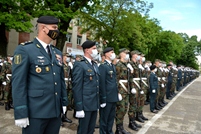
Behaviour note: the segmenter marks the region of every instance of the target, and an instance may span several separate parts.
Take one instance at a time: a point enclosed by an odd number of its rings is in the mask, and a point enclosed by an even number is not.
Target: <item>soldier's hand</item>
[[[152,93],[156,93],[156,90],[154,89],[153,88]]]
[[[140,90],[140,94],[144,94],[144,93],[143,89],[141,92]]]
[[[1,83],[6,86],[7,85],[5,81],[3,82]]]
[[[99,106],[102,108],[104,108],[106,105],[106,103],[103,103]]]
[[[21,127],[22,128],[26,128],[29,124],[29,119],[27,118],[21,118],[23,119],[19,119],[15,120],[15,125]]]
[[[66,106],[61,107],[63,108],[63,114],[65,114],[66,110]]]
[[[81,111],[76,111],[76,115],[74,115],[78,118],[84,118],[85,116],[85,114],[83,110]]]
[[[132,94],[136,94],[136,89],[134,88],[132,88],[131,91]]]
[[[122,96],[119,92],[118,94],[118,98],[120,102],[122,100]]]
[[[165,87],[164,84],[161,84],[161,87],[164,88]]]

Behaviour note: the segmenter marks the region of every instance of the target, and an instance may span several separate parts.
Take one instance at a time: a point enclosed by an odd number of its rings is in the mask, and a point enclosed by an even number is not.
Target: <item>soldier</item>
[[[175,66],[171,60],[170,62],[168,63],[172,65],[171,71],[173,74],[172,84],[171,87],[170,91],[170,95],[172,98],[176,95],[175,90],[176,90],[177,76],[177,71],[176,64]]]
[[[118,102],[119,101],[118,96],[118,90],[116,78],[116,69],[112,62],[115,58],[116,56],[114,52],[113,48],[109,47],[104,49],[103,53],[105,56],[105,61],[99,66],[100,74],[100,101],[101,107],[99,113],[100,111],[100,134],[113,134],[112,128],[113,126],[115,116],[116,102]]]
[[[96,47],[95,42],[91,41],[88,40],[83,43],[82,46],[84,53],[84,58],[80,61],[76,61],[73,68],[72,79],[73,77],[72,85],[73,83],[73,89],[72,87],[73,93],[74,101],[76,113],[75,117],[79,118],[79,123],[77,133],[80,134],[93,134],[96,122],[97,115],[97,111],[99,108],[99,74],[100,76],[99,70],[97,65],[93,60],[98,54],[97,48]]]
[[[64,73],[64,77],[66,84],[66,88],[68,97],[68,101],[67,110],[65,114],[62,114],[62,122],[65,122],[72,123],[72,120],[68,119],[67,116],[67,111],[70,110],[71,112],[72,108],[71,109],[72,101],[72,86],[71,77],[72,73],[71,68],[72,67],[68,66],[68,62],[70,61],[69,57],[70,58],[69,56],[71,56],[67,53],[63,53],[63,63]]]
[[[149,91],[150,89],[150,111],[153,113],[158,113],[158,112],[155,108],[155,104],[157,93],[158,88],[159,90],[158,85],[158,79],[155,73],[156,73],[157,69],[155,65],[151,65],[153,66],[150,66],[151,72],[149,80],[150,82],[149,81],[150,87]]]
[[[173,75],[171,67],[172,69],[172,65],[170,64],[167,65],[168,72],[167,81],[168,81],[167,84],[166,97],[166,99],[171,100],[172,99],[170,93],[170,91],[172,83]]]
[[[120,49],[120,55],[119,53],[120,60],[116,65],[117,76],[118,88],[120,94],[119,95],[119,100],[121,100],[122,101],[117,102],[116,111],[116,130],[115,134],[130,134],[130,132],[128,132],[124,129],[123,124],[124,117],[127,111],[128,107],[130,90],[128,82],[130,77],[129,78],[130,73],[129,69],[127,67],[127,63],[129,60],[129,54],[126,53],[127,50],[125,48],[121,48],[123,49]],[[121,99],[122,96],[122,100]]]
[[[23,43],[19,45],[16,49],[14,53],[14,57],[12,67],[12,91],[14,107],[15,124],[22,128],[22,134],[58,134],[60,129],[61,121],[61,113],[66,113],[67,97],[66,87],[64,79],[64,71],[62,63],[62,55],[61,51],[56,48],[52,45],[49,44],[59,36],[58,24],[59,20],[52,16],[40,16],[37,21],[37,29],[38,34],[36,38],[31,42]]]
[[[180,90],[180,86],[182,78],[182,74],[181,65],[178,65],[177,67],[178,71],[177,76],[177,85],[176,90],[179,91]]]
[[[4,95],[3,90],[3,86],[2,82],[3,78],[2,73],[3,75],[2,71],[3,65],[2,57],[0,54],[0,93],[1,97],[0,100],[2,99],[3,101]],[[0,102],[0,106],[3,106],[5,104],[1,102]]]
[[[133,93],[129,95],[129,102],[130,104],[128,113],[129,119],[129,128],[131,128],[133,130],[138,131],[138,127],[139,128],[143,127],[141,125],[136,123],[136,118],[138,110],[138,106],[140,103],[139,96],[141,89],[141,87],[139,85],[139,71],[137,61],[137,57],[139,56],[140,52],[136,51],[131,51],[131,61],[128,65],[126,65],[130,68],[131,72],[130,79],[130,85],[131,93]],[[129,65],[130,63],[131,67],[129,67]]]
[[[140,82],[139,84],[141,89],[138,96],[139,96],[138,99],[141,102],[139,103],[138,104],[138,110],[136,118],[136,120],[142,123],[145,123],[143,122],[149,119],[147,118],[143,115],[143,113],[144,103],[146,99],[146,94],[148,91],[147,92],[148,88],[147,75],[148,74],[144,67],[143,66],[144,61],[145,63],[145,59],[144,54],[141,53],[139,56],[141,57],[138,60],[138,64],[139,74]]]
[[[12,99],[12,88],[11,84],[12,70],[12,58],[14,58],[10,55],[7,56],[7,61],[4,66],[2,70],[3,73],[2,76],[4,78],[3,83],[4,86],[3,87],[4,94],[5,110],[10,110],[10,108],[13,108]]]

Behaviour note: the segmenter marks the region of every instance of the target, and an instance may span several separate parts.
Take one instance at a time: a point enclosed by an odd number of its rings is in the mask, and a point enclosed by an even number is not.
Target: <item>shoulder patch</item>
[[[19,64],[21,63],[22,59],[21,54],[17,54],[19,55],[15,55],[14,58],[14,63],[18,65]]]
[[[27,41],[20,44],[21,45],[23,46],[26,45],[33,43],[32,41]]]

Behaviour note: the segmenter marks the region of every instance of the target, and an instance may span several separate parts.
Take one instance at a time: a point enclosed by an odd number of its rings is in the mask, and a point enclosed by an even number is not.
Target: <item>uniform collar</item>
[[[47,53],[47,45],[49,44],[47,44],[38,38],[36,36],[37,41],[38,40],[45,50]]]
[[[88,61],[91,65],[93,63],[90,61],[93,61],[89,58],[85,56],[84,56]]]

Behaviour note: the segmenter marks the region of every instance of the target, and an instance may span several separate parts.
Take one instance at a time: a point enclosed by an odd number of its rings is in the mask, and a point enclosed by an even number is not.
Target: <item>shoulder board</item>
[[[27,41],[20,44],[21,45],[23,46],[26,45],[33,43],[32,41]]]

